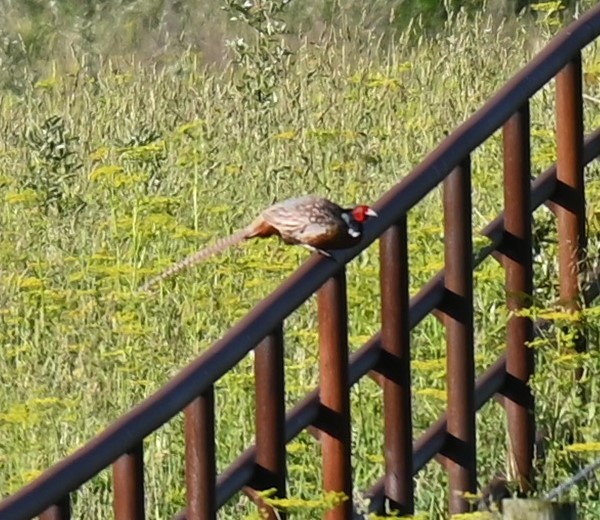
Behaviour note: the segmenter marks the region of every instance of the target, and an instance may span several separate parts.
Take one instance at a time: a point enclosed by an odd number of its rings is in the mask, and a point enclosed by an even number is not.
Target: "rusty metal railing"
[[[450,512],[455,513],[469,509],[461,492],[475,492],[476,479],[475,412],[496,394],[504,396],[513,457],[523,490],[531,490],[534,429],[534,401],[528,382],[534,368],[532,354],[525,344],[534,337],[531,320],[514,315],[508,320],[506,353],[475,382],[473,354],[473,269],[491,254],[505,267],[508,309],[515,310],[528,306],[532,292],[532,212],[542,204],[551,204],[558,220],[561,299],[568,309],[577,309],[581,300],[578,271],[586,240],[583,167],[600,154],[600,129],[583,141],[581,49],[600,35],[600,6],[593,9],[553,40],[549,46],[375,205],[381,217],[369,223],[361,246],[336,254],[336,262],[314,256],[207,351],[151,397],[142,402],[82,448],[0,503],[0,520],[24,520],[38,515],[45,520],[69,520],[72,493],[99,472],[112,465],[115,519],[122,520],[144,519],[143,439],[184,410],[187,506],[176,518],[195,520],[216,519],[217,510],[241,489],[261,504],[257,491],[275,487],[279,497],[285,496],[286,469],[285,444],[307,427],[322,441],[324,490],[344,493],[349,498],[327,513],[327,520],[348,519],[353,515],[351,469],[349,387],[371,372],[382,386],[385,416],[385,475],[368,493],[373,511],[383,512],[388,506],[410,514],[414,507],[412,476],[436,455],[449,472]],[[432,311],[443,320],[447,330],[448,368],[448,411],[412,446],[410,363],[410,330]],[[215,469],[214,384],[254,348],[256,353],[256,443],[218,476]],[[321,385],[285,415],[284,402],[283,328],[285,319],[314,293],[318,291]],[[348,359],[345,264],[380,236],[382,330]],[[407,212],[440,183],[444,182],[445,241],[445,269],[429,281],[414,298],[408,298]],[[505,212],[483,230],[491,243],[474,254],[472,245],[470,153],[502,126],[504,143]],[[540,88],[556,77],[558,163],[531,183],[529,100]],[[285,517],[263,504],[272,519]],[[588,298],[597,296],[597,289],[582,295]]]

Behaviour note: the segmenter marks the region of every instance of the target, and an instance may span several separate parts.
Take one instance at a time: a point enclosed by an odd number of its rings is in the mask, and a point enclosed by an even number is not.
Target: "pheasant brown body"
[[[206,248],[202,249],[170,267],[144,284],[140,290],[145,291],[160,282],[224,250],[250,238],[264,238],[278,235],[286,244],[298,244],[328,255],[327,250],[348,248],[358,244],[362,235],[362,223],[370,216],[376,216],[375,212],[367,206],[357,206],[352,209],[345,209],[324,198],[310,195],[279,202],[267,208],[248,226]]]

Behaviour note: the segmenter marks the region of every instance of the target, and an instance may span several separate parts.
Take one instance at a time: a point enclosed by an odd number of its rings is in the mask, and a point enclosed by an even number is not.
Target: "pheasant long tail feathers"
[[[248,237],[248,229],[242,229],[227,237],[217,241],[212,245],[190,255],[179,262],[174,264],[161,273],[150,279],[140,287],[140,291],[145,292],[161,282],[181,272],[202,262],[213,255],[220,253],[226,249],[235,245]]]

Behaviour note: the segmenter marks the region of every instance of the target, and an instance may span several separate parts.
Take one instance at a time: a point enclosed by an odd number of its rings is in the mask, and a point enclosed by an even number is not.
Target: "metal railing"
[[[375,205],[380,217],[369,222],[361,246],[336,254],[336,262],[314,256],[207,351],[160,390],[127,413],[98,436],[0,504],[0,520],[24,520],[38,515],[45,520],[70,519],[71,494],[98,473],[112,464],[115,519],[124,520],[144,519],[143,439],[183,410],[185,415],[185,444],[187,508],[176,517],[191,520],[215,519],[219,508],[241,489],[260,503],[257,491],[275,488],[279,497],[285,496],[286,472],[285,445],[307,427],[318,436],[322,446],[324,490],[344,493],[348,498],[326,514],[328,520],[348,519],[353,516],[349,387],[371,372],[383,388],[385,475],[368,493],[372,510],[381,512],[390,507],[410,514],[414,509],[413,475],[437,455],[449,473],[449,509],[453,514],[469,509],[461,493],[476,491],[475,412],[496,394],[504,396],[511,446],[522,489],[531,490],[534,435],[534,399],[527,383],[534,370],[531,350],[525,345],[534,335],[532,320],[512,314],[507,326],[507,353],[475,381],[473,350],[473,269],[490,255],[501,261],[506,272],[507,308],[515,311],[528,305],[533,290],[531,212],[544,203],[550,204],[558,220],[560,278],[560,298],[568,309],[577,309],[583,296],[596,297],[596,289],[580,295],[578,271],[586,241],[583,167],[600,154],[600,130],[583,140],[581,49],[600,35],[600,5],[567,28],[538,56]],[[444,321],[447,338],[448,412],[413,444],[411,419],[410,330],[432,311]],[[256,443],[219,475],[215,474],[214,384],[254,348],[255,352],[256,416]],[[283,328],[285,319],[314,293],[318,292],[321,385],[286,414],[284,400]],[[346,279],[344,265],[380,237],[382,331],[348,359]],[[409,300],[408,275],[407,212],[442,181],[444,185],[445,268]],[[487,246],[474,253],[472,241],[470,155],[499,128],[503,127],[505,211],[482,231],[490,240]],[[556,85],[558,163],[531,183],[529,98],[555,77]],[[285,517],[266,506],[270,519]]]

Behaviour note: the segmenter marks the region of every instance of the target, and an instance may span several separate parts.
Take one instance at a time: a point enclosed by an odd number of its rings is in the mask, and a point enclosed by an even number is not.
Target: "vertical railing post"
[[[71,507],[70,498],[68,494],[63,500],[52,506],[46,509],[43,513],[39,515],[39,520],[70,520],[71,516]]]
[[[463,496],[464,492],[474,493],[476,489],[476,445],[474,391],[474,381],[475,377],[474,362],[472,252],[471,177],[469,156],[444,180],[444,195],[445,269],[444,280],[446,292],[443,307],[445,318],[447,345],[448,439],[443,453],[447,458],[450,491],[449,506],[451,515],[469,510],[469,504]]]
[[[203,394],[195,399],[184,410],[185,434],[185,443],[187,503],[186,520],[213,520],[217,519],[216,506],[216,474],[215,451],[215,425],[214,392],[213,386],[210,386]]]
[[[345,269],[341,268],[338,273],[327,281],[318,292],[320,355],[320,394],[321,410],[320,419],[323,466],[324,490],[328,492],[344,493],[345,500],[325,514],[325,520],[345,520],[352,517],[351,433],[350,420],[347,325],[347,306]]]
[[[143,453],[143,443],[139,442],[129,451],[120,456],[113,464],[114,512],[116,520],[143,520],[145,517],[144,504],[144,476]]]
[[[559,246],[559,264],[560,300],[565,309],[573,312],[580,309],[579,276],[586,246],[583,150],[582,78],[581,53],[577,54],[556,76],[557,125],[557,196],[559,204],[557,210]],[[576,347],[579,352],[585,350],[585,337],[579,336],[576,342]]]
[[[529,104],[525,105],[513,115],[503,127],[504,151],[504,165],[505,237],[502,250],[506,281],[507,305],[511,314],[507,324],[507,357],[506,368],[511,388],[505,401],[509,433],[511,466],[516,469],[521,491],[530,492],[533,487],[532,465],[535,434],[534,400],[529,384],[534,368],[533,350],[527,345],[533,338],[533,324],[531,318],[515,315],[518,311],[531,305],[533,286],[531,216],[531,202],[530,127]]]
[[[383,372],[385,465],[385,494],[389,502],[389,508],[405,515],[414,513],[411,398],[410,354],[409,291],[407,230],[406,216],[390,228],[380,238],[380,272],[382,311],[382,358],[380,364]]]
[[[256,489],[267,489],[276,488],[276,498],[285,498],[286,492],[285,408],[283,332],[281,325],[262,341],[255,350],[256,412],[256,472],[255,483]],[[276,512],[260,500],[257,501],[262,510],[262,517],[271,520],[285,520],[285,514],[281,512]]]

